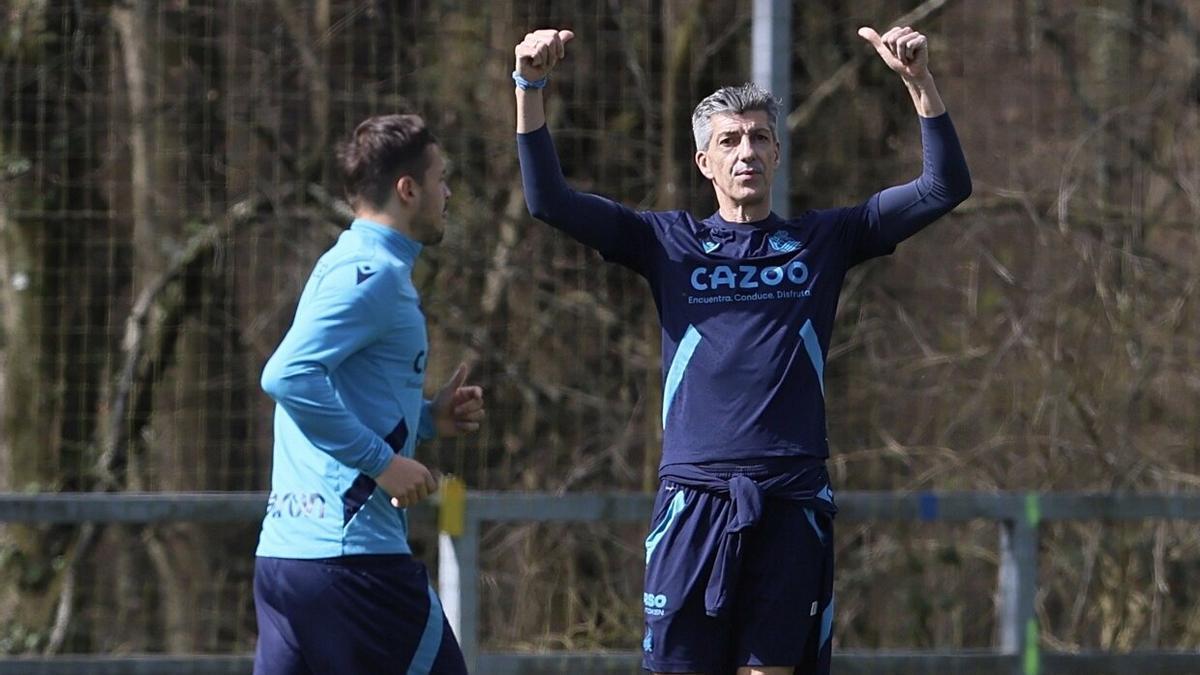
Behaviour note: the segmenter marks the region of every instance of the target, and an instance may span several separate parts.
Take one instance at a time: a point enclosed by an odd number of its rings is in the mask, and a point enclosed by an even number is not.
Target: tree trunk
[[[12,67],[4,69],[3,90],[13,103],[0,110],[0,129],[28,131],[0,141],[4,165],[23,167],[6,182],[0,209],[0,391],[0,490],[76,490],[89,488],[92,479],[84,470],[94,458],[95,412],[113,344],[104,322],[120,293],[108,271],[79,262],[91,259],[121,259],[119,247],[108,248],[109,223],[101,216],[106,204],[87,177],[94,175],[101,158],[90,150],[88,121],[102,116],[89,97],[97,85],[70,67],[85,58],[75,38],[95,32],[96,26],[70,8],[49,8],[31,3],[13,7]],[[0,638],[9,638],[17,651],[37,651],[48,645],[59,609],[59,593],[73,594],[73,580],[63,574],[61,563],[72,555],[73,528],[0,527],[0,545],[9,550],[0,573],[10,580],[0,592]],[[57,138],[77,152],[46,156],[38,137]],[[103,69],[102,55],[92,64]],[[77,209],[75,218],[61,215]]]

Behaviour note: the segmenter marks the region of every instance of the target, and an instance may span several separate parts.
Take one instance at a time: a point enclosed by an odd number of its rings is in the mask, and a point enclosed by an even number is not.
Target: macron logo
[[[372,269],[366,265],[359,265],[356,270],[357,274],[357,284],[361,284],[368,279],[376,274],[377,270]]]
[[[705,253],[711,253],[721,246],[720,242],[708,241],[704,241],[703,244],[703,248]]]

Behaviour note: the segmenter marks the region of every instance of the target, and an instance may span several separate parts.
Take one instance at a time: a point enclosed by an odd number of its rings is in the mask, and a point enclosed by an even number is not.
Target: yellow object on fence
[[[443,478],[440,489],[441,495],[438,522],[439,530],[452,536],[461,536],[465,528],[466,490],[464,481],[457,476],[449,475]]]

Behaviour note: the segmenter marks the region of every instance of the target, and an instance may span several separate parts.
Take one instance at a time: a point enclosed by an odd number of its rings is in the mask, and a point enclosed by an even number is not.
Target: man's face
[[[779,161],[779,144],[770,128],[766,111],[749,111],[741,114],[720,113],[710,117],[712,132],[707,149],[697,152],[695,160],[702,174],[713,182],[715,190],[737,205],[750,205],[769,202],[772,178]]]
[[[432,145],[425,149],[430,160],[429,165],[417,185],[418,200],[417,209],[412,221],[413,236],[423,244],[437,244],[444,238],[446,222],[447,201],[451,194],[447,181],[448,164],[440,146]]]

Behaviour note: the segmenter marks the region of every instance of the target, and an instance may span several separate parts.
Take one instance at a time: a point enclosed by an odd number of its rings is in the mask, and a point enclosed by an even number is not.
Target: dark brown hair
[[[437,140],[419,116],[411,114],[392,114],[368,118],[357,126],[351,138],[337,147],[337,159],[344,178],[346,195],[355,209],[364,203],[379,209],[387,203],[396,182],[405,175],[411,176],[420,182],[431,161],[426,152],[427,147],[437,144]]]

